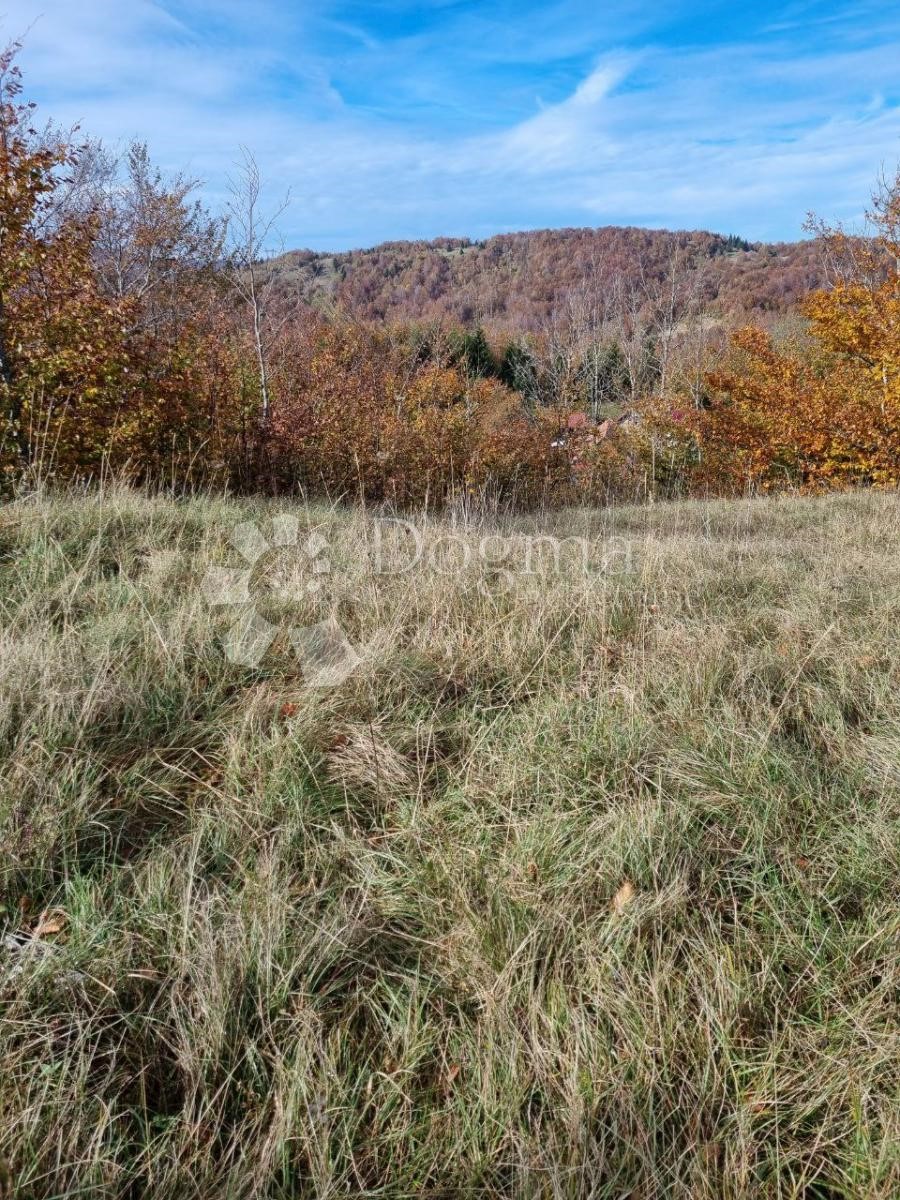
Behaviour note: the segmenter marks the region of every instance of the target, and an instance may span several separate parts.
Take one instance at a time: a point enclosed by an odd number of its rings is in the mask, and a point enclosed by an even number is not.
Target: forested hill
[[[658,290],[672,278],[680,291],[690,287],[704,308],[730,318],[784,313],[811,289],[824,282],[818,246],[812,241],[766,245],[704,232],[668,232],[629,227],[606,227],[503,234],[484,241],[444,238],[429,242],[391,242],[369,249],[335,254],[296,250],[277,260],[277,269],[312,302],[338,306],[358,318],[376,321],[443,320],[514,330],[538,330],[587,300],[609,307],[628,306],[648,288]]]

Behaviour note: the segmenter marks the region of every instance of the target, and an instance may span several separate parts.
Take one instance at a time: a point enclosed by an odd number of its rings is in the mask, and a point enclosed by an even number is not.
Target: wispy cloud
[[[852,19],[858,3],[763,3],[754,26],[730,24],[730,8],[718,0],[675,0],[663,18],[628,0],[611,2],[600,19],[594,0],[453,2],[423,6],[407,0],[308,0],[302,5],[269,0],[251,6],[232,0],[91,0],[16,0],[4,23],[10,36],[32,24],[24,57],[28,84],[46,113],[114,142],[139,135],[169,169],[181,166],[206,178],[210,202],[221,203],[225,180],[241,143],[253,147],[274,196],[290,186],[296,199],[282,230],[288,244],[338,248],[389,238],[447,233],[480,236],[502,229],[568,224],[626,222],[734,230],[750,237],[795,237],[808,208],[851,220],[861,212],[874,175],[900,158],[900,91],[895,80],[900,18],[893,5],[868,0],[865,27]]]
[[[578,85],[571,96],[523,121],[496,139],[499,158],[506,166],[534,173],[552,172],[571,167],[588,156],[594,160],[610,158],[615,147],[609,133],[611,107],[607,102],[615,87],[627,77],[631,65],[629,59],[618,57],[599,64]]]

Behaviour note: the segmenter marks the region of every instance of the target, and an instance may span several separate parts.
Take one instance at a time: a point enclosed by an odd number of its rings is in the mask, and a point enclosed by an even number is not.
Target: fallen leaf
[[[68,915],[60,908],[46,911],[32,928],[32,936],[39,938],[61,933],[68,922]]]
[[[611,906],[613,911],[616,915],[622,915],[627,905],[633,901],[636,895],[634,885],[626,878],[613,897]]]
[[[284,702],[280,709],[280,715],[284,720],[295,716],[298,710],[297,704],[293,702]]]
[[[329,747],[329,751],[335,751],[344,747],[349,744],[349,738],[347,734],[337,734],[332,740]]]

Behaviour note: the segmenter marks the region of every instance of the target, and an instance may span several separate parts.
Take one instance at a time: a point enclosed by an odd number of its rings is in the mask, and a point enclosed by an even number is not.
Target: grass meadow
[[[27,495],[0,508],[0,1196],[201,1198],[496,1197],[603,1200],[897,1197],[900,1178],[900,498],[884,495],[675,504],[518,517],[415,517],[420,561],[380,572],[372,548],[413,536],[366,513],[288,502],[152,496],[113,487],[96,492]],[[304,552],[268,551],[255,562],[247,592],[276,634],[259,662],[235,662],[228,633],[242,607],[211,604],[203,586],[208,570],[239,566],[232,530],[253,523],[268,537],[286,515],[327,546],[320,572]],[[331,613],[362,657],[356,669],[330,687],[310,687],[289,632]],[[586,539],[555,552],[535,537]]]

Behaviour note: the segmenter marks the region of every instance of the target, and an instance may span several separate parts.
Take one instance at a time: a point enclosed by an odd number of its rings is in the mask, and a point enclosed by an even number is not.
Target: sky
[[[200,178],[208,205],[221,208],[242,146],[255,154],[272,209],[290,192],[291,204],[279,220],[278,237],[284,247],[341,250],[396,239],[460,236],[479,238],[518,229],[619,224],[711,230],[765,240],[798,238],[807,212],[852,224],[861,219],[879,172],[895,173],[900,158],[900,7],[896,0],[759,0],[750,7],[714,0],[432,0],[294,0],[0,0],[0,25],[6,39],[26,35],[22,59],[27,92],[46,116],[120,147],[137,137],[162,167]]]

